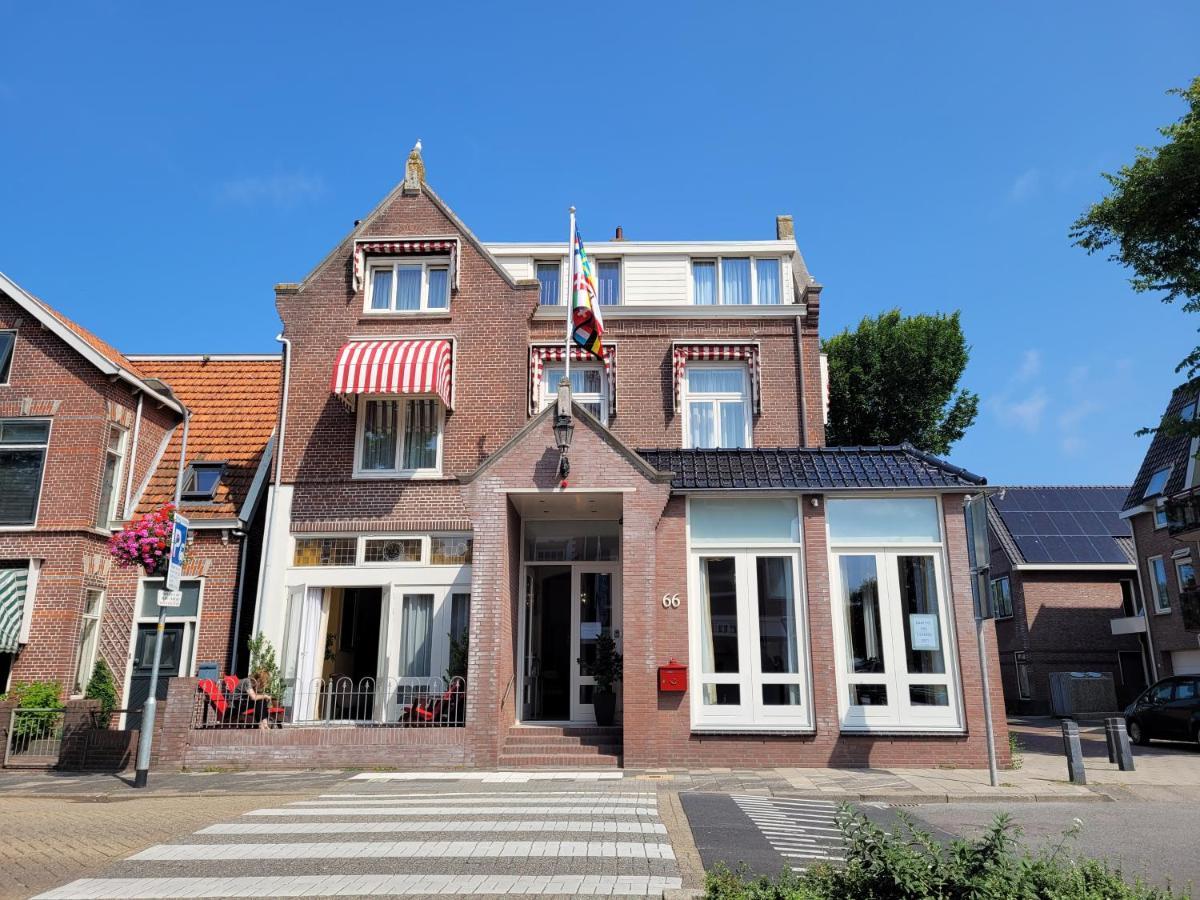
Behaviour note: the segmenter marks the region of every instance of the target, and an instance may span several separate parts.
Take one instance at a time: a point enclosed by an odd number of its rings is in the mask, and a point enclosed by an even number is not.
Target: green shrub
[[[994,900],[1050,898],[1054,900],[1167,900],[1181,896],[1169,891],[1123,881],[1121,874],[1094,860],[1070,861],[1058,858],[1064,843],[1076,835],[1083,824],[1077,820],[1054,849],[1029,852],[1019,842],[1019,829],[1002,813],[982,835],[973,839],[957,839],[944,846],[904,816],[890,835],[862,815],[844,809],[838,823],[846,843],[846,864],[837,868],[821,863],[803,874],[785,873],[776,879],[750,878],[721,867],[706,876],[706,897],[710,900],[842,900],[849,897],[882,900]]]
[[[62,688],[58,682],[48,681],[15,684],[1,699],[16,700],[19,708],[24,709],[49,710],[60,710],[64,708],[61,700]],[[49,711],[18,716],[12,731],[17,737],[37,737],[48,736],[54,729],[60,718],[59,712]]]
[[[267,677],[266,692],[273,698],[277,700],[282,699],[284,695],[284,688],[273,645],[260,631],[258,635],[248,640],[249,660],[248,677],[261,669],[265,672]]]
[[[98,700],[100,704],[97,720],[98,727],[108,728],[112,712],[118,707],[118,691],[114,676],[106,661],[102,657],[97,660],[84,695],[85,699]]]
[[[1013,770],[1018,770],[1022,768],[1024,760],[1023,752],[1024,750],[1024,745],[1019,735],[1010,731],[1009,736],[1010,760],[1011,758],[1010,768]]]
[[[461,677],[465,679],[468,673],[469,643],[469,634],[467,629],[463,629],[458,636],[449,633],[449,648],[446,678],[447,683],[455,677]]]

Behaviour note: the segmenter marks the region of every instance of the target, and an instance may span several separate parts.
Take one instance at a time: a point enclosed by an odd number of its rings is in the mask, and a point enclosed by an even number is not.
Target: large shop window
[[[692,724],[698,730],[809,730],[813,724],[809,686],[808,644],[801,584],[797,498],[750,499],[696,498],[688,504],[694,604],[689,604],[693,667]]]
[[[839,707],[844,727],[852,729],[955,730],[961,728],[953,636],[943,578],[944,560],[935,498],[911,499],[827,500],[827,516],[831,554],[831,580],[838,675]]]

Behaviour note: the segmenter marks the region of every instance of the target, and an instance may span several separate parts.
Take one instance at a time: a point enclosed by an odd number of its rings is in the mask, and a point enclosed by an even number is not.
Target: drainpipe
[[[292,354],[291,342],[280,332],[275,339],[284,345],[284,372],[279,427],[274,470],[273,484],[267,513],[266,530],[263,543],[262,561],[256,595],[256,606],[254,620],[254,634],[258,633],[260,628],[264,589],[266,580],[265,576],[269,563],[274,534],[274,524],[276,503],[281,481],[281,469],[285,443],[287,409],[288,403]]]
[[[133,431],[130,445],[127,481],[122,508],[122,517],[127,519],[132,496],[132,490],[134,474],[142,417],[144,398],[144,392],[139,391]]]
[[[246,532],[242,529],[234,529],[230,535],[239,540],[239,561],[235,592],[235,616],[231,636],[227,672],[233,672],[236,668],[237,658],[237,644],[244,601],[243,596],[248,537]]]
[[[802,343],[802,330],[803,316],[797,315],[795,319],[795,325],[797,360],[799,395],[801,422],[800,430],[801,446],[809,447],[807,431],[807,417],[805,397],[805,375],[803,362],[804,358]]]
[[[1137,561],[1137,576],[1134,583],[1142,597],[1142,613],[1146,627],[1145,631],[1150,665],[1150,679],[1151,685],[1159,679],[1152,632],[1151,619],[1152,612],[1149,604],[1154,602],[1153,596],[1148,596],[1141,591],[1142,579],[1142,561],[1138,545],[1136,528],[1132,528],[1132,521],[1130,530],[1133,543],[1135,560]]]

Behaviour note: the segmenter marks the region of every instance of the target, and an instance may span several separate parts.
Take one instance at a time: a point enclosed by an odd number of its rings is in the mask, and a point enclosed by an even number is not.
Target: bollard
[[[1131,771],[1135,769],[1131,746],[1124,719],[1120,717],[1106,718],[1106,736],[1110,734],[1110,759],[1118,765],[1120,771]]]
[[[1077,723],[1072,720],[1066,719],[1061,722],[1064,745],[1064,751],[1067,759],[1069,779],[1072,784],[1086,784],[1086,777]]]
[[[1114,764],[1118,762],[1118,741],[1114,723],[1121,720],[1114,718],[1105,718],[1105,736],[1109,762]]]

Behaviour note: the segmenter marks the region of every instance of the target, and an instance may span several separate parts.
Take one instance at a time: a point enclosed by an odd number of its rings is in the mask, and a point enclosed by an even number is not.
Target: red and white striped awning
[[[444,339],[419,340],[365,340],[348,342],[340,352],[332,374],[331,391],[338,395],[381,394],[436,394],[448,409],[452,409],[453,391],[453,350],[451,341]]]
[[[753,409],[755,413],[761,412],[760,379],[760,370],[761,366],[759,345],[755,343],[676,343],[673,349],[674,410],[678,413],[681,408],[682,385],[686,374],[686,367],[689,360],[715,361],[745,361],[748,367],[751,387]]]
[[[529,414],[534,416],[541,410],[543,371],[546,363],[564,362],[567,352],[563,345],[547,346],[535,346],[530,347],[530,368]],[[609,414],[616,414],[616,391],[615,348],[611,345],[604,348],[603,362],[608,391]],[[572,362],[596,362],[596,357],[581,348],[573,347],[570,358]]]
[[[458,241],[454,239],[414,240],[396,238],[390,239],[373,239],[356,239],[354,246],[353,263],[353,287],[356,292],[363,288],[365,269],[365,255],[370,254],[391,256],[396,255],[431,255],[444,253],[450,255],[451,283],[456,290],[459,286],[458,269]]]

